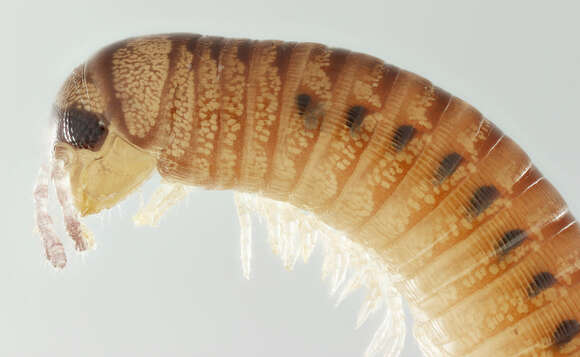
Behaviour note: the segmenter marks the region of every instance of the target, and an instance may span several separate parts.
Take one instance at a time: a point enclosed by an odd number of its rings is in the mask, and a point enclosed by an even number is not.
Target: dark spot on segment
[[[504,256],[521,244],[527,237],[526,232],[520,229],[515,229],[507,232],[503,234],[503,235],[498,242],[496,248],[497,254],[500,256]]]
[[[488,185],[486,186],[481,186],[474,192],[469,204],[468,211],[472,217],[476,217],[488,208],[499,196],[499,191],[492,185]]]
[[[578,332],[580,332],[580,325],[577,320],[570,319],[572,320],[567,320],[563,321],[559,324],[554,332],[553,336],[554,344],[559,345],[563,345],[571,341]]]
[[[351,57],[351,51],[345,49],[339,48],[327,48],[319,47],[312,50],[311,54],[311,58],[316,58],[315,56],[321,55],[325,56],[330,53],[328,69],[325,70],[329,77],[330,83],[336,83],[337,78],[341,75],[348,64],[353,62],[348,59],[353,57]]]
[[[392,140],[392,144],[396,151],[397,152],[402,151],[415,134],[415,128],[410,125],[403,125],[398,127],[395,132]]]
[[[71,108],[59,112],[57,131],[57,139],[80,149],[87,149],[95,151],[99,149],[103,143],[106,137],[108,130],[104,122],[98,114],[81,109]]]
[[[311,96],[304,94],[300,94],[296,96],[296,105],[298,114],[304,118],[304,125],[307,130],[313,130],[318,128],[320,120],[324,113],[323,106],[321,103],[317,103],[312,100]]]
[[[219,61],[220,55],[225,45],[225,38],[219,37],[210,36],[208,37],[204,37],[204,38],[208,43],[210,51],[210,56],[212,60]]]
[[[345,125],[350,129],[352,135],[355,131],[359,128],[363,121],[366,115],[367,111],[364,107],[360,106],[354,106],[349,109],[347,113]]]
[[[435,174],[435,180],[437,184],[441,183],[447,178],[453,174],[457,168],[461,163],[463,159],[462,156],[455,152],[454,152],[444,157],[439,166]]]
[[[299,94],[296,98],[296,107],[297,105],[298,114],[302,116],[306,111],[311,101],[311,97],[309,95],[305,94]]]
[[[533,277],[533,281],[529,284],[528,289],[528,297],[534,297],[536,296],[553,285],[556,281],[555,277],[549,272],[540,272]]]
[[[189,35],[179,34],[174,36],[174,41],[176,41],[176,43],[179,38],[182,38],[185,43],[186,41],[186,47],[188,51],[194,53],[198,44],[198,41],[203,37],[200,35]],[[174,46],[174,48],[178,48],[178,46]]]
[[[244,68],[248,68],[253,52],[255,48],[255,41],[249,40],[243,40],[238,44],[237,53],[237,59],[247,67]]]

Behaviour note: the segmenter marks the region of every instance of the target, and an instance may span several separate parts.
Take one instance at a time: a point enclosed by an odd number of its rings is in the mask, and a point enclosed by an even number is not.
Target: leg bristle
[[[240,234],[241,256],[242,270],[244,278],[249,280],[251,275],[251,262],[252,252],[251,248],[252,244],[252,222],[251,213],[247,201],[247,195],[239,193],[235,195],[235,201],[239,218],[241,231]]]
[[[366,356],[373,356],[383,352],[385,356],[397,356],[402,349],[405,337],[405,322],[401,296],[393,286],[383,261],[374,251],[352,241],[342,233],[329,227],[313,215],[288,204],[244,193],[236,193],[236,201],[241,224],[242,267],[244,276],[249,276],[249,272],[251,252],[249,246],[251,239],[251,213],[256,213],[259,220],[267,225],[268,239],[274,253],[280,256],[286,269],[291,270],[301,254],[305,262],[311,254],[317,241],[322,242],[324,258],[322,270],[323,279],[329,277],[331,295],[338,294],[337,305],[352,292],[360,287],[367,287],[368,294],[357,319],[357,327],[363,324],[369,316],[384,306],[386,312],[384,321],[375,334],[366,352]]]
[[[161,218],[169,209],[182,200],[191,192],[191,188],[182,184],[176,183],[162,182],[161,184],[153,194],[151,198],[137,213],[133,218],[134,223],[138,226],[147,225],[154,227],[158,226]]]

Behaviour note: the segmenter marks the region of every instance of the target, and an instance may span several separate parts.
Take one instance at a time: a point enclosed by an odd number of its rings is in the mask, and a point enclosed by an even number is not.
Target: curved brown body
[[[414,308],[419,338],[428,339],[433,352],[440,355],[509,356],[519,354],[545,356],[580,355],[580,288],[580,231],[559,194],[532,164],[524,152],[473,107],[415,75],[366,55],[309,43],[237,40],[191,35],[166,35],[126,40],[104,49],[81,70],[88,99],[65,88],[57,105],[63,110],[74,107],[102,115],[111,131],[154,159],[158,173],[170,180],[203,187],[254,192],[310,210],[328,224],[380,253],[398,281],[398,287]],[[69,84],[80,80],[74,75]]]

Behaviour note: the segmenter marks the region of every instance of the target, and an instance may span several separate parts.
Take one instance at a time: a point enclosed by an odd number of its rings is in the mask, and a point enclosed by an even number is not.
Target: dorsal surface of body
[[[371,56],[317,44],[233,39],[183,34],[137,37],[110,45],[74,71],[61,90],[55,106],[57,132],[53,157],[68,176],[73,206],[84,216],[115,205],[157,170],[165,180],[191,186],[251,192],[302,208],[379,256],[399,290],[412,306],[416,320],[415,334],[423,341],[425,353],[444,356],[511,356],[516,355],[563,356],[580,355],[580,288],[580,232],[562,197],[532,164],[526,154],[476,109],[420,77]],[[48,257],[57,266],[64,259],[55,240],[45,244]],[[84,248],[83,237],[77,232],[77,248]]]

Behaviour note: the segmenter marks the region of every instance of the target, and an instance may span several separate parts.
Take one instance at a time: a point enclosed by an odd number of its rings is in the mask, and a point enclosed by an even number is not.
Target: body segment
[[[524,352],[533,355],[580,355],[579,321],[580,233],[561,196],[531,163],[527,155],[510,139],[471,106],[416,75],[363,54],[308,43],[238,40],[182,34],[128,39],[104,49],[71,76],[63,88],[56,105],[59,123],[74,121],[77,125],[60,126],[54,157],[66,161],[76,206],[83,215],[114,205],[143,182],[154,168],[168,181],[194,186],[252,192],[311,211],[326,223],[379,254],[397,282],[398,289],[412,305],[418,320],[417,337],[428,341],[439,355],[513,355]],[[85,128],[92,128],[90,140],[86,140]]]

